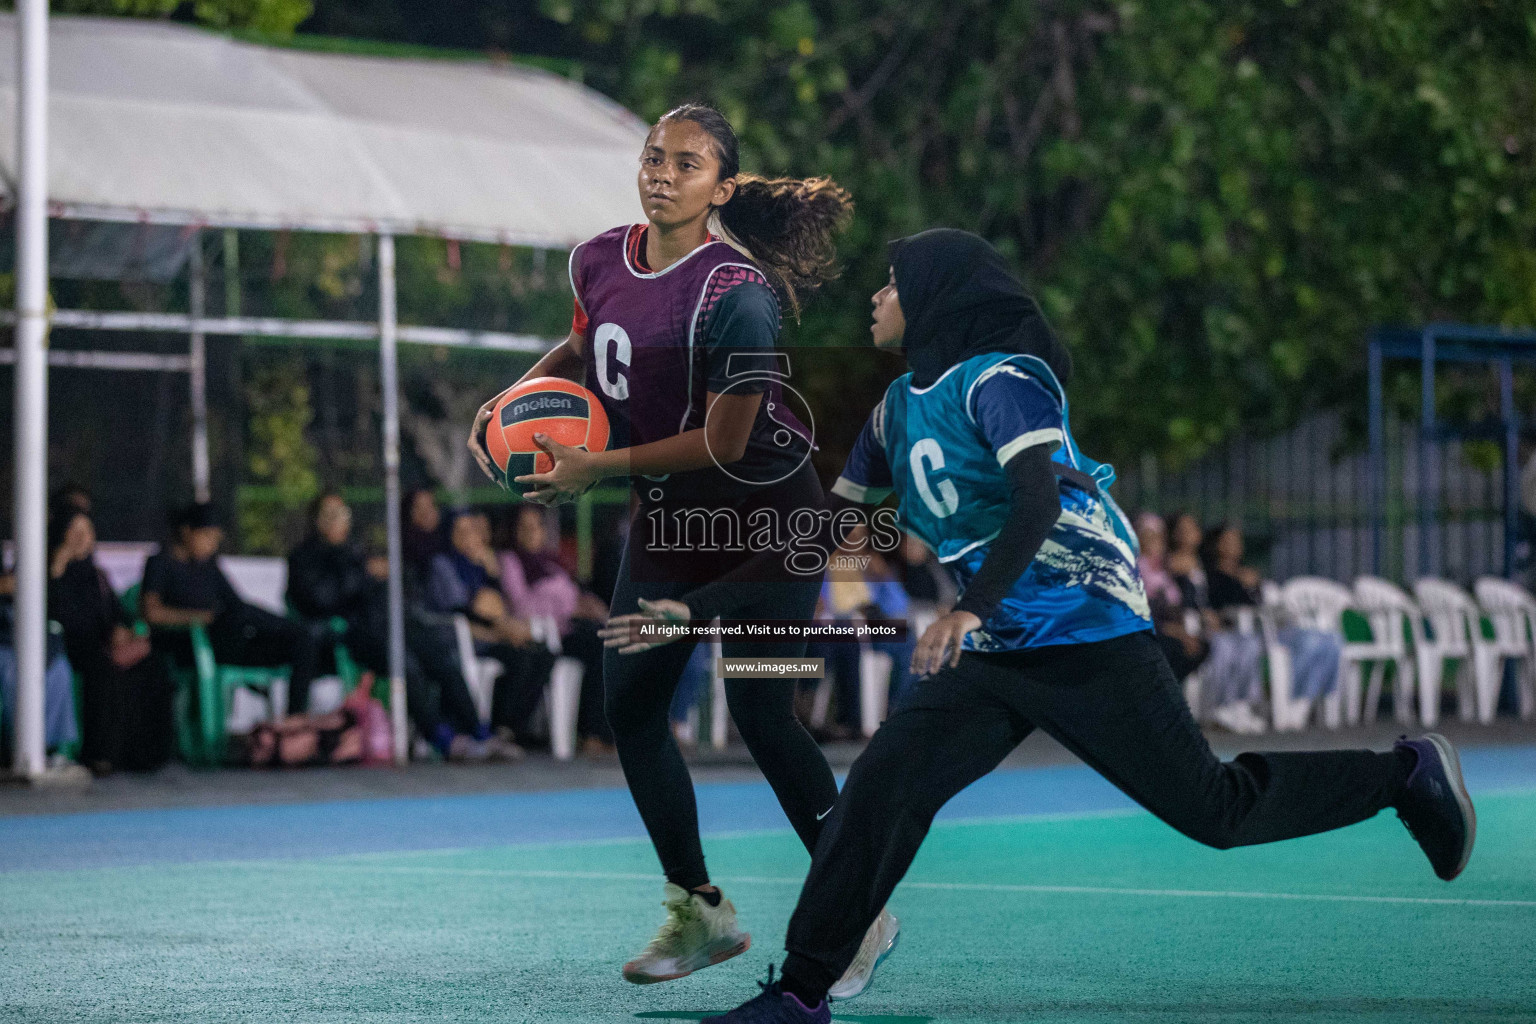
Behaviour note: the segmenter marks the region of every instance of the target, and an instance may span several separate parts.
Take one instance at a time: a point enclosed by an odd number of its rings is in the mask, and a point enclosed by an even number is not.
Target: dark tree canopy
[[[1075,417],[1087,444],[1117,458],[1150,449],[1175,458],[1194,456],[1238,430],[1273,430],[1315,406],[1357,403],[1363,380],[1363,335],[1373,323],[1452,319],[1509,324],[1536,324],[1536,27],[1525,0],[1364,0],[1354,3],[1301,3],[1296,0],[1170,0],[1164,3],[1061,0],[555,0],[316,0],[228,0],[65,0],[54,8],[179,17],[281,33],[291,30],[571,59],[585,80],[648,119],[689,98],[718,104],[738,128],[746,170],[831,175],[854,193],[858,215],[840,247],[847,272],[808,307],[796,341],[834,345],[867,344],[867,296],[884,280],[883,241],[925,227],[948,224],[982,232],[1015,261],[1076,353]]]

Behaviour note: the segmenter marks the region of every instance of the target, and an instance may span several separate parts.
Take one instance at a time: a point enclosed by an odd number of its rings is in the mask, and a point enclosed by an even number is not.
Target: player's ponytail
[[[797,317],[801,302],[824,282],[836,277],[834,236],[851,219],[853,204],[849,193],[829,178],[768,178],[740,171],[737,139],[731,125],[720,112],[700,104],[685,104],[663,115],[660,120],[687,120],[700,126],[715,141],[721,179],[736,178],[736,189],[731,199],[716,210],[711,220],[725,239],[751,257],[771,279]]]

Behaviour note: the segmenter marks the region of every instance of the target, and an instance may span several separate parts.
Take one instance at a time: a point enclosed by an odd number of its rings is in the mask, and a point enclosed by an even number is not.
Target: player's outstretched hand
[[[596,467],[596,456],[584,449],[561,444],[541,432],[533,435],[534,443],[550,456],[554,464],[552,469],[546,472],[521,475],[513,478],[516,483],[535,486],[527,495],[545,505],[569,502],[593,486],[601,479]]]
[[[947,666],[952,667],[959,664],[962,642],[966,634],[982,625],[980,619],[972,613],[958,610],[951,612],[940,618],[926,629],[914,649],[911,664],[911,672],[917,676],[928,676]]]
[[[646,623],[687,623],[691,618],[688,606],[682,601],[667,599],[651,601],[639,599],[640,612],[611,617],[597,632],[606,647],[618,648],[618,654],[639,653],[670,642],[677,637],[665,636],[655,640],[632,642],[631,628]]]

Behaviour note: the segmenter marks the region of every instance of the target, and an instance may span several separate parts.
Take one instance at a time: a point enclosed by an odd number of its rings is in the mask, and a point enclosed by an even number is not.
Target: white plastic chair
[[[711,677],[710,740],[712,748],[717,751],[724,750],[727,746],[730,720],[724,679],[718,670],[719,661],[723,656],[723,647],[721,641],[717,638],[710,641],[712,649],[711,656]]]
[[[1466,721],[1475,720],[1479,693],[1489,686],[1496,688],[1496,681],[1491,680],[1487,656],[1483,649],[1480,622],[1480,609],[1464,590],[1443,579],[1425,578],[1416,582],[1414,591],[1428,628],[1420,660],[1420,697],[1422,722],[1431,727],[1438,721],[1440,691],[1447,659],[1457,660],[1454,678],[1457,693],[1459,717]]]
[[[1493,626],[1495,639],[1487,644],[1490,656],[1497,659],[1493,666],[1495,680],[1502,680],[1504,660],[1517,661],[1516,677],[1518,682],[1519,716],[1526,721],[1536,714],[1536,651],[1533,647],[1533,639],[1536,635],[1536,599],[1522,587],[1504,579],[1484,576],[1475,582],[1474,591],[1477,600]],[[1478,719],[1485,724],[1493,720],[1498,691],[1495,687],[1486,703],[1479,701]]]
[[[496,659],[479,657],[475,652],[473,636],[468,618],[460,613],[452,617],[461,670],[475,706],[478,719],[482,722],[489,722],[495,681],[505,669],[502,663]]]
[[[858,662],[860,705],[860,731],[865,738],[871,737],[885,718],[888,710],[890,685],[894,664],[890,654],[873,649],[868,642],[861,641]],[[813,728],[823,728],[829,715],[834,683],[829,676],[819,681],[814,693],[810,713],[810,723]],[[855,615],[849,621],[854,624],[863,624],[863,617]]]
[[[1282,706],[1289,708],[1286,699],[1290,692],[1292,675],[1289,653],[1277,640],[1275,631],[1267,615],[1252,607],[1233,608],[1237,618],[1236,631],[1245,634],[1261,634],[1271,690],[1271,708],[1273,712],[1277,687]],[[1184,695],[1193,717],[1198,721],[1204,721],[1208,711],[1202,698],[1204,683],[1203,666],[1187,674],[1184,683]],[[1193,637],[1201,637],[1204,633],[1204,623],[1198,610],[1190,608],[1184,611],[1184,628]],[[1257,731],[1262,731],[1262,718]]]
[[[888,710],[890,686],[893,668],[893,659],[890,654],[861,643],[859,664],[860,684],[860,720],[861,732],[866,738],[872,737],[885,718]]]
[[[1266,584],[1266,603],[1272,605],[1285,620],[1299,627],[1318,630],[1342,636],[1341,615],[1352,599],[1348,590],[1334,581],[1315,577],[1298,577],[1272,589]],[[1291,699],[1289,691],[1285,696],[1290,707],[1283,710],[1278,694],[1272,694],[1273,710],[1276,730],[1302,730],[1313,708],[1311,698]],[[1322,702],[1324,723],[1330,728],[1337,728],[1341,718],[1339,711],[1342,704],[1343,663],[1341,658],[1340,675],[1332,691]]]
[[[709,722],[710,744],[714,750],[723,750],[727,746],[730,720],[724,679],[720,673],[719,662],[723,655],[721,640],[717,637],[704,642],[709,652]],[[674,727],[680,742],[690,746],[697,742],[700,727],[702,692],[700,698],[688,708],[684,720]],[[712,623],[718,625],[719,620],[715,619]]]
[[[1351,724],[1375,721],[1388,664],[1394,666],[1394,714],[1397,721],[1406,725],[1412,721],[1412,697],[1418,676],[1417,666],[1424,629],[1419,607],[1399,587],[1379,577],[1363,576],[1354,582],[1355,606],[1367,619],[1372,635],[1372,665],[1364,677],[1366,693],[1363,709],[1359,703],[1359,689],[1343,687],[1346,717]],[[1410,654],[1408,635],[1413,637],[1413,649]]]
[[[876,650],[868,640],[859,640],[860,731],[865,738],[872,737],[887,715],[893,664],[893,658],[889,653]],[[851,621],[855,626],[863,626],[866,620],[860,615],[854,615]]]
[[[1184,696],[1192,716],[1198,721],[1202,721],[1204,709],[1201,697],[1204,691],[1204,682],[1201,668],[1196,668],[1188,673],[1184,681]],[[1198,638],[1203,635],[1203,624],[1199,611],[1192,608],[1186,608],[1183,615],[1185,631],[1191,636]]]
[[[1288,618],[1298,627],[1326,632],[1337,636],[1342,644],[1338,678],[1332,692],[1321,702],[1323,724],[1332,730],[1345,723],[1357,724],[1361,716],[1363,689],[1368,689],[1376,672],[1385,673],[1385,662],[1392,660],[1395,651],[1373,639],[1369,642],[1349,642],[1343,634],[1343,614],[1356,603],[1350,589],[1332,580],[1319,577],[1302,576],[1291,579],[1280,589],[1278,600]],[[1400,672],[1406,668],[1408,661],[1405,647],[1401,653]]]
[[[556,760],[570,761],[575,755],[577,720],[585,667],[579,659],[564,656],[558,621],[551,615],[533,616],[529,621],[534,640],[543,643],[556,658],[551,670],[544,697],[549,727],[552,754]]]
[[[1289,649],[1279,641],[1279,611],[1276,587],[1271,581],[1261,581],[1261,604],[1256,607],[1240,607],[1236,609],[1238,630],[1242,633],[1259,635],[1264,646],[1270,699],[1271,727],[1276,731],[1299,730],[1303,728],[1310,710],[1311,700],[1294,700],[1294,668]]]
[[[585,666],[576,658],[562,656],[557,658],[552,668],[546,693],[552,753],[556,760],[570,761],[575,755],[577,721]]]
[[[552,616],[537,616],[529,621],[535,642],[543,643],[557,657],[551,669],[544,696],[549,727],[552,753],[556,760],[567,761],[575,757],[576,723],[585,668],[578,659],[559,655],[562,649],[557,621]],[[461,670],[475,705],[477,716],[482,723],[490,721],[495,682],[506,668],[498,659],[477,656],[474,647],[474,639],[467,616],[455,615],[453,621]]]

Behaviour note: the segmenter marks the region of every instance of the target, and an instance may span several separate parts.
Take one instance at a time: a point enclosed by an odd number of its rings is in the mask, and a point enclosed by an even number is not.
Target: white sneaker
[[[1210,715],[1210,721],[1230,732],[1241,735],[1257,735],[1266,731],[1267,725],[1252,710],[1246,703],[1237,702],[1215,709]]]
[[[460,763],[475,763],[487,761],[491,757],[486,741],[477,740],[470,736],[463,734],[455,734],[451,740],[446,759],[451,762]]]
[[[1252,703],[1244,702],[1240,705],[1240,714],[1251,730],[1251,734],[1257,735],[1267,732],[1270,726],[1269,720],[1259,713]]]
[[[720,963],[749,950],[751,942],[750,935],[738,928],[734,904],[722,897],[719,905],[712,907],[699,893],[692,893],[669,881],[664,887],[664,906],[669,914],[656,935],[640,954],[624,965],[622,972],[625,980],[638,984],[648,984],[682,978],[701,968]]]
[[[836,1000],[848,1000],[858,996],[867,990],[872,981],[875,971],[894,949],[898,942],[900,931],[900,921],[887,909],[883,909],[879,915],[866,932],[854,959],[842,976],[831,988],[828,993],[829,998]]]

